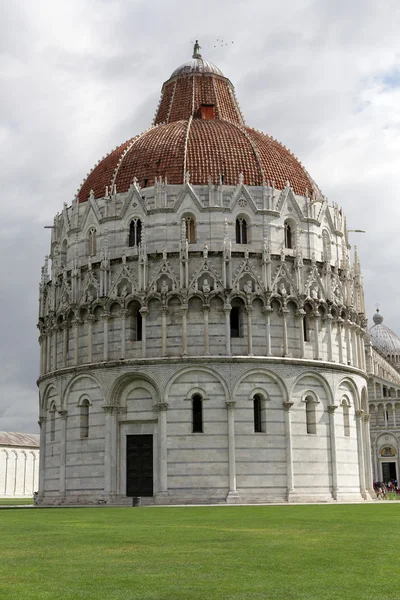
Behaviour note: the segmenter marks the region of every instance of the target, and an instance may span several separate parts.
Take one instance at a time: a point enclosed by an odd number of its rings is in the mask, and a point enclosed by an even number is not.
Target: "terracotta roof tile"
[[[169,184],[183,184],[185,167],[190,173],[190,180],[193,185],[207,184],[210,176],[212,182],[218,184],[222,175],[224,185],[236,185],[242,172],[245,184],[258,187],[269,180],[278,189],[283,189],[288,180],[297,195],[305,195],[307,190],[310,195],[314,192],[320,193],[316,185],[299,161],[277,141],[266,135],[244,125],[231,82],[214,66],[206,68],[197,59],[174,72],[173,77],[164,84],[153,128],[121,145],[98,164],[82,185],[79,195],[80,202],[87,200],[92,188],[96,197],[104,196],[106,186],[116,183],[117,192],[127,192],[136,176],[140,187],[153,186],[155,177],[167,178]],[[205,111],[205,119],[200,118],[202,105],[213,105],[215,110]]]

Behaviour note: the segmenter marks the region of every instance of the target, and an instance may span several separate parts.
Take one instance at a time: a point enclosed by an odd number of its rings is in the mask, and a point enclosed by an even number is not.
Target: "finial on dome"
[[[198,40],[196,40],[194,45],[192,58],[194,59],[201,58],[201,56],[200,51],[201,47],[198,42]]]
[[[376,325],[381,324],[383,321],[383,317],[380,313],[379,308],[379,304],[377,304],[376,307],[376,312],[374,316],[373,315],[373,320]]]

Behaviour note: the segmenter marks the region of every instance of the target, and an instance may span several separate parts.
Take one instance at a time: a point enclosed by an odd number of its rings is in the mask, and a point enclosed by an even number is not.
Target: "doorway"
[[[397,480],[397,476],[396,463],[394,462],[383,462],[382,465],[382,478],[384,483],[386,483],[391,480]]]
[[[149,497],[153,496],[153,435],[126,435],[127,442],[126,449],[126,488],[128,497]]]

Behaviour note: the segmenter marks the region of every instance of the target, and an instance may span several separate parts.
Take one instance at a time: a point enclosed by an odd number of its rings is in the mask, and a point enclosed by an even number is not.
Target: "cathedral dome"
[[[383,317],[377,308],[377,311],[373,317],[374,325],[370,328],[369,333],[374,346],[384,354],[396,355],[400,355],[400,340],[394,332],[385,325],[383,323]]]
[[[186,62],[172,72],[170,79],[171,79],[180,75],[184,75],[196,73],[212,73],[216,75],[223,76],[222,71],[216,66],[212,63],[203,59],[203,58],[199,56],[192,59]]]
[[[118,193],[126,192],[136,179],[141,188],[154,185],[155,179],[160,177],[170,184],[183,184],[186,172],[190,173],[190,182],[194,185],[216,184],[237,185],[241,174],[246,185],[253,186],[260,186],[269,181],[278,189],[283,189],[288,181],[296,194],[302,195],[311,194],[318,191],[313,181],[301,164],[288,150],[272,138],[249,127],[220,119],[208,120],[195,118],[187,120],[181,120],[157,126],[123,144],[97,165],[79,190],[79,201],[86,201],[92,189],[96,197],[104,197],[107,185],[110,189],[115,185]]]
[[[92,190],[95,198],[100,198],[112,192],[125,193],[135,180],[141,188],[152,186],[160,178],[170,184],[183,184],[186,173],[190,173],[190,183],[194,185],[218,184],[237,185],[242,173],[244,184],[251,186],[261,186],[269,183],[278,189],[284,189],[288,181],[297,195],[320,195],[320,191],[308,173],[295,156],[285,147],[271,137],[245,125],[232,85],[219,69],[202,58],[196,44],[192,59],[174,71],[170,79],[163,85],[160,100],[152,128],[120,145],[97,164],[79,189],[78,198],[80,202],[87,201]]]

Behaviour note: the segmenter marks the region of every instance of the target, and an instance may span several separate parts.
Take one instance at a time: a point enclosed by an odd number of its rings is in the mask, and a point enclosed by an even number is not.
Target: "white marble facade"
[[[127,492],[127,436],[153,436],[152,493],[142,500],[156,503],[304,501],[370,498],[372,492],[367,381],[364,347],[365,324],[362,279],[357,255],[351,266],[345,218],[337,206],[329,206],[326,200],[296,196],[289,184],[282,191],[266,186],[192,186],[188,175],[181,186],[162,183],[142,190],[134,180],[129,192],[67,205],[53,222],[49,274],[47,260],[42,272],[39,315],[41,370],[39,381],[41,438],[40,469],[40,503],[133,503]],[[200,409],[202,426],[194,423]]]
[[[5,432],[0,432],[0,498],[33,498],[33,492],[38,490],[39,482],[39,436],[34,434],[29,434]]]

